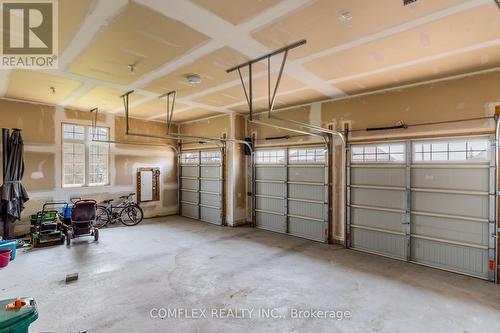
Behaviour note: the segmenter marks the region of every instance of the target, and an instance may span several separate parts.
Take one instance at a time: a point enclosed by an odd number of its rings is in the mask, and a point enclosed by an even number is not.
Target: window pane
[[[437,140],[431,142],[421,143],[415,143],[413,157],[414,161],[427,161],[440,162],[451,161],[456,162],[472,160],[475,161],[487,161],[489,157],[489,144],[488,139],[468,139],[463,139]],[[430,146],[430,150],[426,148]]]
[[[452,151],[465,151],[466,149],[466,142],[458,142],[454,141],[456,142],[450,142],[449,145],[449,150]]]
[[[64,185],[84,185],[84,180],[85,168],[84,164],[85,158],[85,147],[83,143],[63,143],[63,175]]]
[[[256,163],[261,164],[284,164],[285,162],[285,151],[283,150],[263,150],[259,151],[256,151]]]
[[[108,159],[109,145],[105,143],[99,143],[91,142],[89,148],[89,185],[103,185],[108,183]]]
[[[404,153],[405,148],[404,145],[400,144],[395,144],[397,145],[391,145],[390,148],[390,152],[393,153]]]
[[[360,145],[356,145],[352,146],[352,150],[351,161],[359,163],[361,162],[372,163],[376,162],[389,163],[401,163],[405,161],[405,143],[380,143],[378,144]]]
[[[109,130],[108,128],[98,127],[95,128],[91,127],[89,129],[89,140],[96,140],[107,141],[109,136],[108,137]]]
[[[204,164],[216,164],[221,163],[221,152],[219,151],[204,151],[206,152],[201,152],[201,163]]]
[[[448,159],[448,153],[446,152],[433,152],[432,155],[432,160],[445,161]]]
[[[325,163],[325,148],[302,148],[300,149],[289,149],[289,163]]]
[[[185,152],[181,154],[181,164],[197,164],[199,161],[199,153],[197,152]]]

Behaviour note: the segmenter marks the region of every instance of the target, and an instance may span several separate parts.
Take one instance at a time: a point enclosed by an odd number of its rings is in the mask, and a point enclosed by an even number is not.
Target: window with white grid
[[[413,143],[413,162],[443,162],[447,161],[452,162],[465,162],[470,161],[481,162],[481,161],[485,162],[489,160],[489,142],[487,138],[469,138],[471,139],[463,138],[465,139],[436,140],[423,142],[419,141]]]
[[[204,164],[220,164],[221,162],[221,152],[219,151],[205,151],[201,152],[201,163]]]
[[[289,149],[289,163],[304,163],[306,164],[311,163],[325,163],[325,154],[326,152],[324,148],[298,148],[296,149]]]
[[[256,151],[256,153],[255,160],[257,164],[284,164],[285,162],[285,150],[259,150],[261,151]]]
[[[351,145],[351,162],[356,163],[372,163],[376,162],[389,163],[402,163],[406,161],[405,154],[405,143],[380,143],[378,144],[356,145]]]
[[[96,142],[92,140],[98,140],[105,141],[109,140],[109,128],[96,127],[95,134],[92,127],[72,124],[62,124],[63,156],[63,187],[105,185],[109,183],[109,144],[105,142]]]
[[[181,164],[198,164],[199,162],[199,153],[197,152],[183,152],[181,155]]]

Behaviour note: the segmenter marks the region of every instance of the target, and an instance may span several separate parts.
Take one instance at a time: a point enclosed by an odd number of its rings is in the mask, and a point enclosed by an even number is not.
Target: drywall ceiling
[[[280,2],[282,0],[257,0],[253,1],[245,0],[232,0],[229,5],[228,0],[191,0],[196,4],[200,5],[221,18],[235,25],[243,23],[261,13]]]
[[[493,0],[419,0],[408,6],[397,0],[260,0],[256,1],[236,0],[113,0],[59,0],[59,29],[60,69],[48,71],[0,70],[0,96],[52,104],[86,110],[99,106],[102,111],[123,114],[123,103],[119,96],[128,90],[136,90],[130,99],[130,114],[139,118],[165,120],[165,102],[158,100],[158,95],[174,89],[178,91],[174,120],[183,121],[201,118],[223,113],[244,113],[248,109],[237,71],[227,75],[225,69],[303,38],[307,39],[307,44],[290,52],[276,101],[276,107],[283,107],[471,72],[500,67],[500,12]],[[263,62],[254,66],[254,104],[256,110],[265,110],[267,106],[267,63]],[[201,75],[201,84],[189,85],[185,76],[192,73]],[[281,57],[272,59],[272,81],[276,80]],[[247,70],[242,70],[243,79],[247,79]],[[133,63],[134,71],[128,70]]]
[[[6,97],[16,99],[26,99],[32,101],[53,104],[57,104],[69,97],[71,93],[75,92],[77,88],[83,84],[80,81],[67,79],[59,76],[38,72],[23,70],[14,70],[10,73],[10,77],[5,95]]]

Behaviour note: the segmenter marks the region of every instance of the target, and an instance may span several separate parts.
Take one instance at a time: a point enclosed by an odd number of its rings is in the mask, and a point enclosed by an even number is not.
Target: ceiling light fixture
[[[133,64],[131,64],[127,65],[128,68],[131,73],[135,73],[134,72],[137,66],[134,62]]]
[[[54,86],[50,86],[49,88],[52,94],[55,94],[56,92],[56,90]]]
[[[200,83],[201,81],[201,76],[199,74],[191,73],[186,75],[186,79],[189,85],[196,85]]]
[[[342,23],[347,22],[351,20],[352,19],[352,15],[351,12],[347,11],[343,11],[338,14],[338,18]]]

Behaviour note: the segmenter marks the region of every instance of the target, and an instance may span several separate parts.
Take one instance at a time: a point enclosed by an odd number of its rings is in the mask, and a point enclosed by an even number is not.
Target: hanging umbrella
[[[8,141],[8,147],[6,157],[6,168],[2,187],[0,187],[0,196],[1,200],[0,209],[0,217],[3,221],[4,227],[4,238],[8,238],[14,236],[9,234],[10,224],[21,218],[21,213],[24,208],[24,203],[28,201],[29,199],[27,192],[21,182],[24,172],[24,163],[23,154],[24,146],[20,130],[14,129],[11,136]]]

